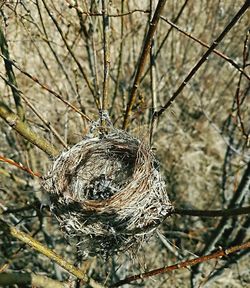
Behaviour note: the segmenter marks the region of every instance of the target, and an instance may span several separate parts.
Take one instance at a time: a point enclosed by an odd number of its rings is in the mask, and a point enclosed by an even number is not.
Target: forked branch
[[[166,0],[159,0],[152,20],[144,42],[140,58],[138,63],[133,85],[131,90],[130,93],[129,99],[126,110],[123,125],[123,129],[127,129],[128,127],[130,115],[131,115],[133,106],[135,102],[136,98],[136,93],[146,64],[147,56],[149,55],[151,43],[158,23],[160,18],[160,15],[163,10]]]
[[[169,272],[180,269],[195,265],[199,263],[206,262],[210,260],[217,259],[224,257],[241,250],[248,249],[250,248],[250,241],[247,242],[243,244],[231,247],[231,248],[220,250],[216,252],[203,256],[194,258],[174,265],[163,267],[139,274],[128,277],[110,286],[111,287],[118,287],[125,284],[138,280],[143,280],[146,278]]]
[[[72,104],[68,101],[64,99],[63,98],[63,97],[46,85],[44,84],[37,78],[26,71],[25,71],[18,66],[14,61],[5,58],[4,55],[0,54],[0,58],[1,57],[7,61],[18,70],[27,77],[36,83],[43,89],[47,91],[65,104],[80,115],[86,120],[89,121],[91,121],[91,119]],[[15,87],[13,84],[11,87]]]
[[[244,4],[243,5],[230,22],[221,33],[218,37],[211,45],[209,48],[200,59],[197,63],[191,70],[184,80],[172,96],[162,108],[154,113],[153,122],[162,115],[162,113],[166,111],[168,108],[182,91],[187,84],[200,68],[205,62],[208,58],[208,57],[214,50],[227,34],[233,27],[243,15],[246,12],[250,5],[250,0],[246,0]]]
[[[170,25],[178,31],[187,37],[202,45],[204,47],[209,48],[209,45],[203,41],[199,39],[190,33],[187,32],[182,29],[174,23],[166,18],[161,16],[161,19]],[[213,53],[214,53],[222,58],[228,62],[240,72],[249,80],[250,80],[250,76],[245,72],[243,68],[242,68],[232,59],[223,53],[215,49],[214,48]]]

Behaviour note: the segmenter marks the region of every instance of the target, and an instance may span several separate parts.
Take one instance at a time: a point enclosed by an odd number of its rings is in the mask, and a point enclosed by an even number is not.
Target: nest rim
[[[68,150],[63,152],[55,159],[46,179],[42,183],[43,188],[49,195],[51,203],[51,211],[57,218],[61,226],[66,232],[66,238],[75,242],[86,251],[86,255],[93,255],[97,254],[110,255],[125,250],[142,242],[166,217],[171,214],[173,207],[168,198],[165,187],[165,183],[160,176],[159,163],[151,149],[142,141],[130,135],[124,131],[110,127],[107,134],[98,133],[89,135]],[[107,245],[105,237],[114,241],[114,247]],[[82,237],[81,241],[75,241],[77,236]],[[86,195],[92,197],[100,197],[96,199],[89,199]],[[92,179],[85,180],[92,175]],[[129,158],[130,164],[126,163]],[[88,167],[91,163],[92,167]],[[96,246],[104,246],[99,248]]]

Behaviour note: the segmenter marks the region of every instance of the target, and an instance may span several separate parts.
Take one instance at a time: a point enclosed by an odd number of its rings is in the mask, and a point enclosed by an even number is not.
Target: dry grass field
[[[198,211],[237,209],[250,206],[250,79],[249,34],[250,12],[247,8],[229,30],[224,30],[244,5],[249,7],[250,1],[216,0],[166,0],[150,45],[144,68],[140,57],[147,40],[147,34],[157,6],[158,0],[140,1],[39,0],[0,1],[0,88],[0,286],[17,287],[108,287],[126,277],[202,256],[250,241],[249,226],[250,222],[249,211],[235,216],[228,214],[222,217],[204,217]],[[108,111],[114,127],[125,130],[142,142],[151,146],[160,164],[161,175],[166,184],[166,192],[174,207],[183,211],[165,219],[151,237],[144,242],[138,250],[125,251],[104,260],[100,255],[83,259],[77,254],[76,247],[65,240],[57,220],[51,213],[46,193],[41,188],[40,178],[24,171],[24,167],[43,176],[47,173],[55,156],[82,140],[88,132],[92,122],[97,120],[103,109]],[[137,280],[121,287],[250,287],[249,248],[193,266]],[[9,227],[13,227],[27,234],[77,267],[96,282],[77,281],[74,275],[54,262],[51,257],[30,247],[12,233]],[[227,32],[199,68],[195,66],[210,46],[223,31]],[[16,279],[14,273],[25,275],[42,275],[41,279],[35,281]],[[157,114],[173,95],[177,96],[163,113]],[[128,109],[133,87],[135,88],[135,100]],[[198,216],[186,215],[188,210],[197,210]],[[133,86],[134,80],[141,67],[139,82]],[[185,79],[193,69],[195,73],[191,79]],[[14,161],[19,167],[7,163],[9,158]],[[105,81],[104,67],[108,73]],[[184,88],[178,93],[178,89],[182,84]]]

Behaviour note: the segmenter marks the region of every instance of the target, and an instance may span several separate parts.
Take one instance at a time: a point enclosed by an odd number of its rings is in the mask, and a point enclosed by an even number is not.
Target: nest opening
[[[151,149],[144,143],[125,132],[114,128],[107,117],[106,134],[102,132],[100,121],[93,123],[89,134],[81,141],[68,150],[61,153],[54,161],[47,175],[42,182],[43,189],[49,194],[52,213],[56,216],[63,230],[68,241],[72,244],[77,246],[79,253],[86,257],[99,254],[107,257],[121,251],[125,251],[132,247],[137,247],[140,243],[151,235],[153,230],[171,213],[173,207],[168,198],[165,188],[165,184],[162,180],[159,171],[159,165]]]

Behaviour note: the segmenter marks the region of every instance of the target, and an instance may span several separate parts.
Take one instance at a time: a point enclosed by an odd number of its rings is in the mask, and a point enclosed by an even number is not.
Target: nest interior
[[[173,207],[168,198],[165,187],[159,172],[159,165],[151,149],[144,143],[121,130],[115,129],[111,125],[106,133],[100,132],[100,126],[95,124],[88,136],[68,150],[61,153],[54,161],[48,175],[44,178],[42,186],[49,195],[52,213],[56,216],[62,228],[69,243],[77,246],[79,253],[86,257],[96,255],[110,256],[120,251],[124,251],[137,246],[150,235],[153,230],[171,213]]]

